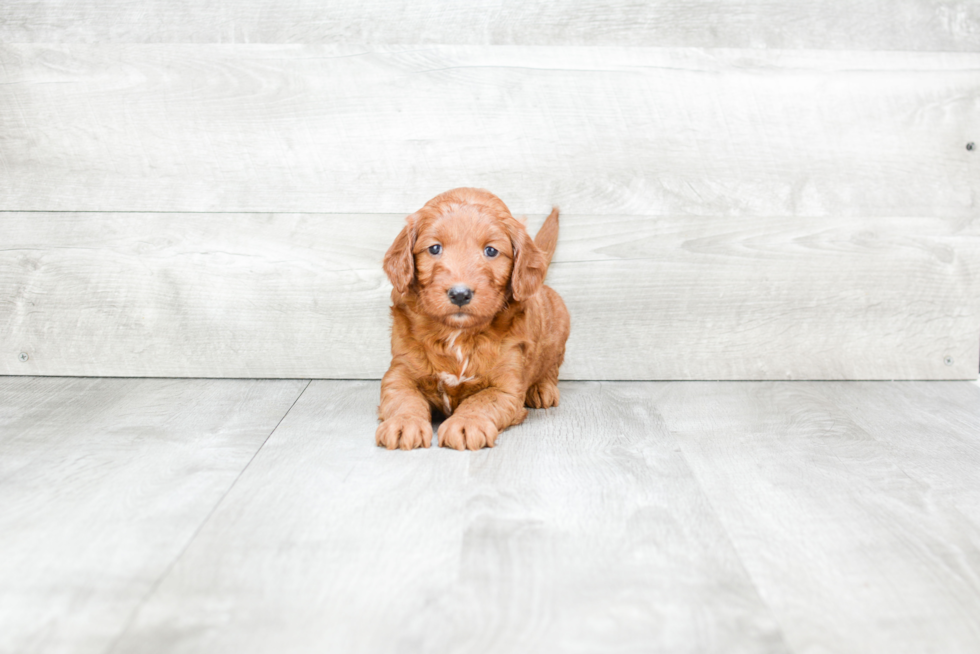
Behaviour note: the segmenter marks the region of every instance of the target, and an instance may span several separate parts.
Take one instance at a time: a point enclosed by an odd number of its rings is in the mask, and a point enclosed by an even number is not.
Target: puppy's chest
[[[492,367],[497,353],[488,344],[464,341],[458,332],[454,332],[449,337],[440,341],[426,353],[433,373],[421,382],[422,389],[432,402],[448,415],[467,397],[488,387],[490,383],[487,374]]]

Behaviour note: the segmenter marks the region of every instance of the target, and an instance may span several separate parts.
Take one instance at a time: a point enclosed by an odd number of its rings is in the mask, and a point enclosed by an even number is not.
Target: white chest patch
[[[454,375],[444,372],[439,372],[438,376],[442,383],[449,387],[455,387],[461,384],[474,380],[474,377],[463,376],[461,371],[460,375]]]
[[[455,342],[460,333],[461,332],[457,331],[451,334],[445,341],[448,350],[454,351],[458,361],[462,362],[463,357],[461,349],[459,346],[455,345]]]
[[[455,354],[457,360],[461,366],[458,374],[451,374],[447,372],[439,372],[438,376],[442,383],[450,387],[455,387],[463,383],[471,381],[476,378],[464,376],[470,359],[465,358],[461,349],[455,342],[461,332],[457,331],[451,334],[445,341],[447,348]]]

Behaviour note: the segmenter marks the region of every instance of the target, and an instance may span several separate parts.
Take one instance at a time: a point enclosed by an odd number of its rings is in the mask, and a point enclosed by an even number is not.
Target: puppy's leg
[[[556,366],[550,370],[540,379],[528,388],[525,395],[524,402],[525,406],[536,409],[553,407],[558,406],[560,398],[560,394],[558,386],[558,367]]]
[[[439,430],[439,445],[459,450],[467,449],[476,450],[485,447],[493,447],[499,432],[509,426],[521,423],[528,414],[518,394],[494,387],[490,387],[471,396],[462,402],[453,414],[442,423]]]
[[[392,449],[400,448],[406,450],[422,447],[430,448],[432,436],[430,404],[421,393],[410,374],[403,366],[393,364],[382,380],[381,401],[379,408],[379,417],[381,422],[376,431],[376,445]]]

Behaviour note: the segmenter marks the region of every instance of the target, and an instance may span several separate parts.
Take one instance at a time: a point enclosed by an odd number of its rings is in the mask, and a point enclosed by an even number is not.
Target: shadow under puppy
[[[406,224],[385,255],[383,267],[392,283],[392,363],[382,381],[376,442],[387,449],[429,447],[432,439],[431,414],[433,408],[447,417],[438,430],[438,445],[460,450],[493,447],[500,431],[525,420],[528,408],[545,408],[559,405],[558,374],[570,328],[569,315],[560,295],[543,283],[558,237],[558,209],[552,211],[534,240],[498,197],[482,189],[460,188],[440,194],[406,219]]]

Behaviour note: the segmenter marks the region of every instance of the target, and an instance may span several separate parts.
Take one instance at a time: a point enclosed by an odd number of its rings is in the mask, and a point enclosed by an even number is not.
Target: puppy
[[[570,328],[569,314],[560,296],[543,282],[558,239],[558,208],[553,209],[534,241],[499,198],[485,190],[460,187],[436,196],[410,217],[385,255],[383,267],[392,284],[392,363],[382,382],[376,443],[388,449],[430,447],[432,438],[431,415],[433,408],[446,417],[438,432],[438,445],[460,450],[493,447],[500,431],[525,420],[528,408],[545,408],[559,405],[558,374]]]

